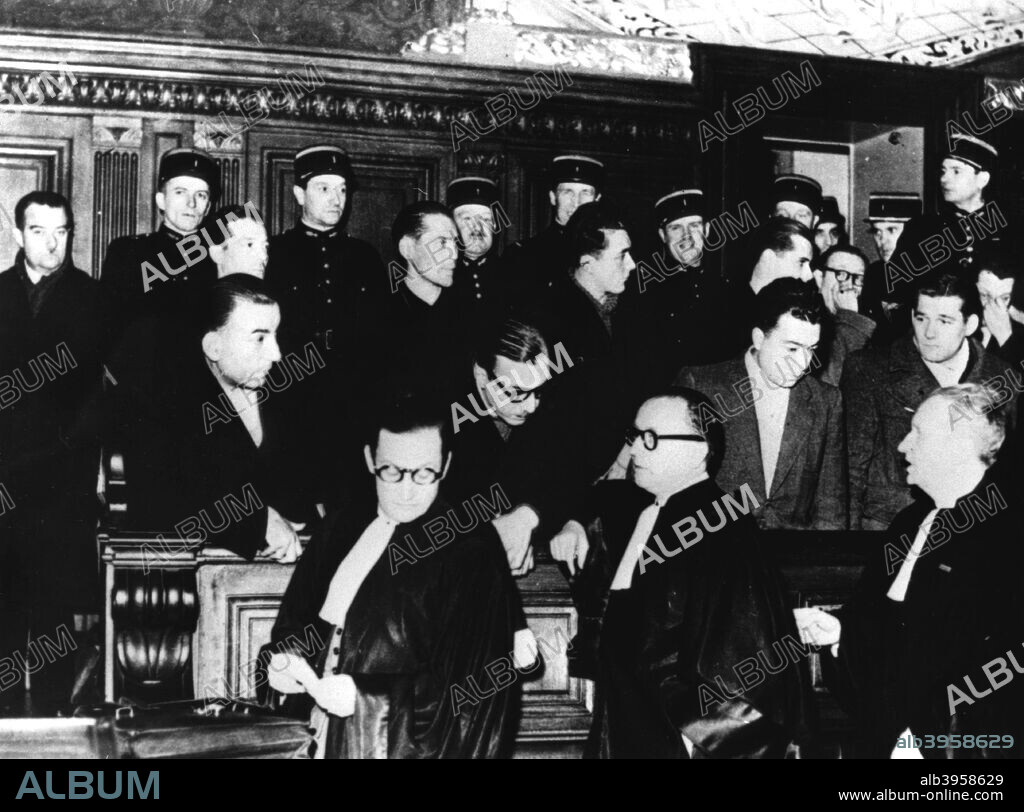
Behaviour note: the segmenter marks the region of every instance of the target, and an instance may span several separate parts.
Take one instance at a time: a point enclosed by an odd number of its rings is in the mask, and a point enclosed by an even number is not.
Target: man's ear
[[[214,263],[219,266],[224,260],[227,249],[226,243],[221,243],[210,246],[209,254]]]
[[[980,322],[979,318],[977,314],[971,314],[966,321],[966,331],[968,336],[973,335],[978,329]]]
[[[557,205],[557,198],[556,194],[554,190],[549,190],[549,201],[551,206],[554,207]]]
[[[668,239],[666,229],[663,227],[659,227],[658,232],[659,236],[663,244],[667,246],[668,244]]]
[[[20,248],[24,248],[24,235],[22,230],[15,228],[13,231],[14,237],[16,242]]]
[[[367,467],[368,471],[372,474],[374,473],[374,463],[373,456],[371,452],[370,446],[368,444],[364,446],[364,457]]]
[[[986,188],[989,184],[991,179],[991,174],[987,171],[978,171],[979,179],[979,183],[982,189]]]
[[[164,211],[166,207],[165,202],[165,196],[163,192],[155,192],[155,202],[157,207],[159,211]]]
[[[306,194],[305,189],[301,186],[297,185],[293,185],[293,194],[297,203],[300,208],[304,207]]]
[[[759,351],[763,344],[765,338],[765,334],[759,327],[753,328],[751,336],[754,349]]]
[[[223,352],[223,343],[222,338],[218,331],[209,331],[202,337],[202,346],[205,356],[212,361],[216,362],[221,359]]]
[[[489,377],[484,369],[475,362],[473,365],[473,373],[476,384],[482,389],[486,386],[489,381]]]
[[[400,240],[398,246],[399,253],[412,269],[417,270],[413,260],[415,240],[411,235],[405,235]]]

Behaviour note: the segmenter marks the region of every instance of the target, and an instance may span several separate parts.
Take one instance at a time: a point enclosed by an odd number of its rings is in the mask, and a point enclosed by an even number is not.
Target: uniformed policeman
[[[972,285],[976,281],[975,252],[983,247],[1015,253],[1019,239],[1019,225],[1006,209],[989,199],[988,188],[998,160],[998,151],[991,143],[964,133],[955,133],[949,140],[949,148],[942,160],[940,182],[943,203],[937,213],[915,217],[906,224],[891,261],[885,265],[885,290],[891,295],[910,294],[915,278],[932,272],[947,271],[966,276]]]
[[[312,341],[323,352],[336,353],[352,339],[361,337],[358,332],[365,326],[367,309],[376,310],[387,294],[387,276],[379,254],[369,243],[349,236],[344,227],[349,198],[355,182],[350,159],[343,149],[331,145],[315,145],[299,150],[294,159],[294,196],[302,211],[295,227],[271,239],[269,262],[265,279],[282,312],[282,352],[288,347],[300,348]]]
[[[637,266],[636,282],[630,281],[629,296],[637,295],[642,332],[648,338],[650,359],[658,361],[655,385],[662,385],[671,380],[682,366],[709,363],[720,349],[716,326],[723,314],[724,290],[720,277],[705,269],[703,259],[705,228],[705,204],[702,189],[676,189],[655,202],[655,217],[662,246],[651,258],[650,267]],[[646,279],[641,291],[640,276]]]
[[[865,306],[865,311],[879,324],[879,330],[876,334],[877,343],[885,344],[909,328],[909,312],[901,306],[898,297],[887,293],[885,265],[892,259],[898,242],[908,221],[922,214],[923,204],[919,195],[905,192],[872,192],[869,196],[868,215],[865,219],[878,254],[878,260],[868,266],[861,300]]]
[[[586,203],[600,200],[605,176],[605,165],[599,160],[584,155],[560,155],[551,162],[549,200],[552,207],[554,220],[546,230],[527,240],[515,242],[503,255],[503,266],[513,301],[519,303],[534,301],[550,289],[559,276],[567,276],[572,270],[573,261],[566,239],[566,224],[579,206]]]
[[[358,403],[374,373],[380,313],[388,295],[387,273],[377,251],[368,243],[349,236],[345,231],[346,214],[355,180],[349,155],[338,146],[317,144],[298,151],[294,160],[294,196],[302,212],[294,227],[271,239],[265,283],[282,310],[278,339],[284,359],[297,358],[315,372],[277,396],[288,400],[293,421],[306,431],[306,473],[318,501],[332,502],[341,483],[356,471],[349,463],[359,461]]]
[[[147,316],[162,316],[189,311],[198,290],[215,280],[216,272],[203,237],[197,233],[212,204],[220,194],[220,175],[218,166],[212,157],[203,151],[191,148],[178,148],[166,152],[160,160],[155,201],[162,217],[160,228],[154,233],[118,238],[111,242],[102,267],[101,282],[113,306],[115,335],[120,336],[129,324]]]
[[[453,291],[470,313],[496,304],[496,300],[501,295],[500,286],[502,282],[494,237],[495,233],[494,207],[498,200],[497,184],[487,178],[472,176],[455,179],[447,187],[446,204],[453,214],[459,235],[459,257],[455,267]]]
[[[778,175],[773,181],[771,217],[795,220],[813,231],[822,205],[822,188],[820,183],[807,176],[795,174]]]

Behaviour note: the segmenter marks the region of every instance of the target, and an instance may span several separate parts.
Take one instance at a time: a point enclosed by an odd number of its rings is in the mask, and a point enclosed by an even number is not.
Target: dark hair
[[[74,232],[74,215],[68,199],[62,194],[50,191],[36,190],[25,195],[16,203],[14,214],[16,228],[20,231],[24,229],[25,223],[25,213],[28,207],[34,204],[54,208],[63,208],[66,217],[68,232]]]
[[[239,204],[222,206],[206,220],[201,228],[205,234],[211,246],[224,243],[230,236],[229,232],[230,224],[236,220],[243,219],[252,219],[261,224],[265,222],[262,215],[254,205],[250,204],[243,206]]]
[[[475,364],[492,373],[498,356],[522,363],[531,362],[539,356],[548,353],[548,345],[542,333],[537,327],[511,315],[495,326],[491,326],[481,331],[475,348],[474,357]]]
[[[824,323],[826,310],[822,299],[814,283],[787,277],[775,280],[767,285],[756,295],[754,309],[755,317],[754,326],[767,333],[776,327],[781,317],[786,314],[815,325]]]
[[[1001,279],[1017,279],[1020,274],[1021,262],[1013,258],[1007,250],[990,246],[986,246],[975,253],[975,266],[979,273],[986,270]]]
[[[914,287],[913,308],[915,312],[920,296],[936,297],[958,297],[961,301],[961,312],[965,321],[972,315],[980,316],[982,312],[979,293],[974,282],[958,274],[950,272],[942,272],[935,274],[930,274],[921,278]]]
[[[247,302],[263,305],[276,305],[276,301],[269,293],[263,281],[248,274],[235,273],[226,276],[218,280],[210,286],[205,297],[198,324],[201,336],[219,329],[225,325],[240,302]]]
[[[855,246],[841,244],[832,247],[823,253],[819,261],[819,266],[821,270],[825,270],[827,262],[833,255],[843,253],[856,257],[861,261],[865,269],[865,272],[870,263],[865,253]]]
[[[424,222],[429,215],[443,215],[455,221],[451,210],[440,202],[425,200],[410,204],[401,209],[392,225],[391,234],[396,250],[402,238],[406,236],[411,236],[417,239],[422,235],[425,229]]]
[[[724,429],[713,404],[707,396],[697,390],[680,386],[669,386],[651,395],[647,400],[665,399],[682,401],[686,404],[690,422],[696,433],[703,437],[709,449],[705,460],[708,473],[713,479],[717,473],[725,451],[725,442]]]
[[[778,254],[795,250],[794,237],[800,237],[806,240],[813,249],[814,243],[814,234],[802,224],[794,220],[783,218],[773,218],[755,232],[752,244],[752,259],[755,265],[766,249]]]
[[[582,257],[586,255],[596,255],[607,247],[607,239],[606,230],[629,230],[618,207],[604,199],[580,205],[576,210],[568,222],[566,228],[566,237],[570,248],[569,257],[571,263],[570,270],[577,268]]]
[[[425,429],[435,429],[440,433],[443,459],[451,445],[451,421],[450,416],[438,398],[433,398],[418,392],[403,391],[399,392],[390,391],[378,396],[376,406],[367,423],[366,442],[375,456],[380,433],[383,429],[396,434],[403,434]]]

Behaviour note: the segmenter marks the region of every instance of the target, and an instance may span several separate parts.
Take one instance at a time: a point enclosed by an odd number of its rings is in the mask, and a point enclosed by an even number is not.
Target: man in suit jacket
[[[829,688],[854,719],[867,747],[864,756],[878,758],[908,754],[916,748],[924,758],[1020,758],[1024,733],[1024,680],[1019,676],[1024,658],[1020,640],[1024,614],[1020,588],[1019,507],[991,466],[1005,438],[1005,418],[999,394],[980,384],[966,383],[940,389],[919,405],[899,449],[908,462],[908,479],[924,494],[896,517],[878,549],[871,551],[861,582],[837,618],[815,608],[795,610],[804,641],[832,648],[822,652],[822,663]]]
[[[977,259],[979,271],[976,285],[983,310],[981,324],[975,336],[985,350],[993,353],[1012,365],[1020,364],[1024,359],[1024,326],[1014,321],[1010,315],[1011,304],[1015,301],[1014,294],[1019,260],[1006,255],[1006,251],[988,251]]]
[[[727,449],[716,481],[727,494],[748,484],[759,504],[754,514],[762,528],[845,529],[847,525],[845,462],[841,395],[836,388],[807,374],[814,362],[826,310],[813,284],[785,277],[769,284],[756,296],[752,346],[742,357],[720,364],[683,370],[675,382],[707,394],[715,405],[704,419],[724,423]]]
[[[102,367],[108,322],[97,283],[72,263],[70,246],[75,222],[68,199],[53,192],[33,191],[21,199],[15,207],[15,238],[21,248],[14,265],[0,276],[0,563],[0,657],[26,670],[43,666],[31,674],[33,715],[49,715],[69,705],[75,657],[64,655],[47,664],[38,651],[40,637],[59,638],[75,631],[74,614],[96,613],[99,605],[98,564],[95,543]],[[11,670],[3,669],[0,690],[11,688]],[[12,690],[3,697],[13,699],[18,692]]]
[[[131,399],[123,411],[131,416],[126,434],[125,465],[129,522],[139,528],[177,531],[182,548],[206,541],[250,558],[262,553],[284,562],[294,561],[300,552],[296,531],[310,515],[302,493],[302,472],[297,469],[293,428],[278,418],[279,390],[288,383],[289,369],[272,366],[282,359],[275,337],[281,314],[275,301],[268,296],[261,281],[246,274],[232,274],[212,284],[200,318],[200,329],[191,347],[161,357],[162,387],[120,386],[120,396]]]
[[[847,360],[842,387],[845,397],[847,442],[849,449],[849,478],[851,529],[885,530],[899,511],[911,504],[913,498],[898,445],[909,430],[912,414],[935,388],[963,382],[985,382],[1000,378],[1008,369],[1006,363],[968,338],[978,327],[980,304],[976,286],[954,273],[920,280],[912,313],[913,335],[898,339],[890,347],[858,351]],[[1006,398],[1016,400],[1016,392],[1006,387]]]

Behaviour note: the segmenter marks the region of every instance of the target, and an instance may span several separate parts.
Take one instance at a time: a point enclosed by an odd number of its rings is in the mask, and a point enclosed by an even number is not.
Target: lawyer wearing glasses
[[[729,501],[711,477],[722,457],[722,425],[701,419],[711,404],[701,393],[679,387],[659,393],[641,405],[628,436],[630,480],[604,481],[593,487],[587,514],[568,524],[563,532],[585,534],[590,543],[580,576],[607,597],[596,671],[597,702],[586,754],[601,758],[781,758],[802,727],[807,682],[802,661],[779,669],[773,644],[796,632],[778,574],[760,550],[756,525],[740,501]],[[759,651],[771,655],[774,674],[742,673],[741,660],[757,662]]]

